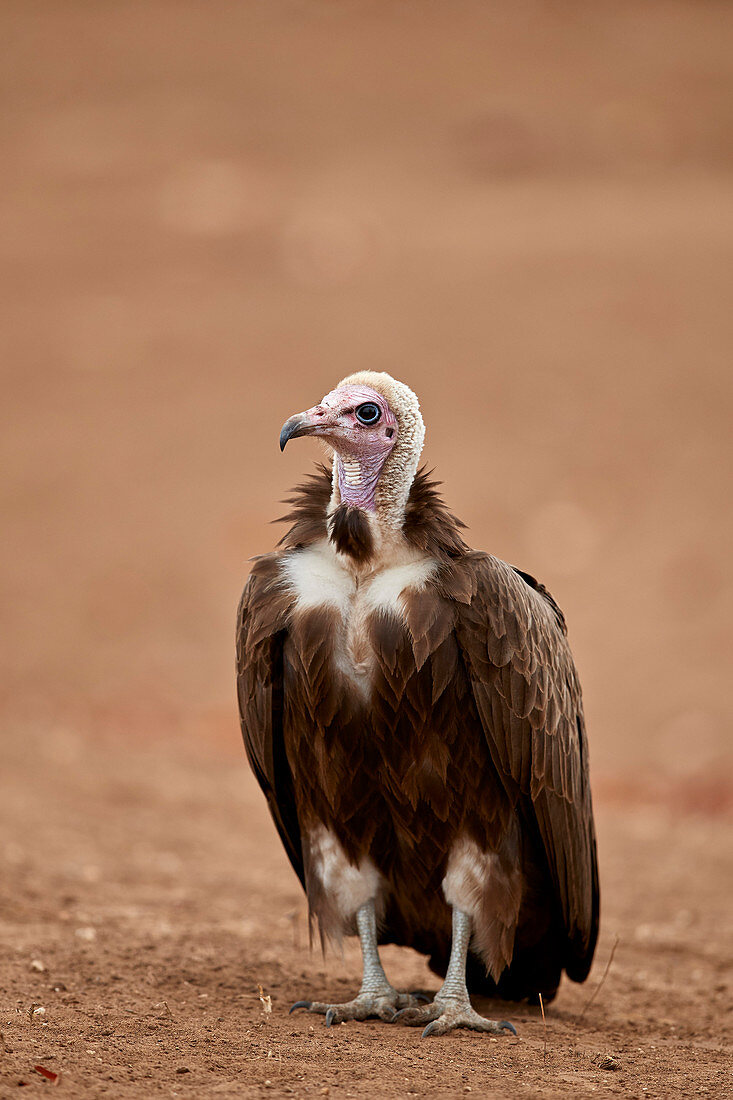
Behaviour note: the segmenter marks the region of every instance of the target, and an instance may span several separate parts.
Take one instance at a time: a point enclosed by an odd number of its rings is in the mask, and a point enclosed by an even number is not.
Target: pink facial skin
[[[280,438],[282,450],[290,438],[305,435],[319,436],[336,451],[338,482],[342,503],[374,512],[377,483],[385,461],[395,444],[398,431],[397,421],[385,398],[370,387],[347,384],[328,393],[318,405],[289,419],[283,427]],[[379,419],[372,425],[361,423],[356,412],[363,405],[375,405],[380,411]]]

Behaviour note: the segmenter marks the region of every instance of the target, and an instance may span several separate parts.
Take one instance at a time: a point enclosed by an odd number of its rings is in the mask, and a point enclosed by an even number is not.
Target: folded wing
[[[270,811],[290,861],[300,881],[304,884],[302,847],[291,774],[285,754],[282,724],[283,702],[283,642],[286,630],[289,599],[279,581],[278,554],[271,554],[256,559],[242,596],[237,614],[237,684],[240,719],[245,748],[253,771],[266,797]]]
[[[534,817],[566,929],[567,951],[565,966],[571,979],[582,982],[589,970],[598,933],[599,893],[596,847],[589,779],[587,744],[579,682],[566,637],[564,619],[551,597],[533,578],[488,555],[473,552],[463,559],[446,594],[457,600],[456,635],[469,671],[473,693],[493,762],[512,798]]]

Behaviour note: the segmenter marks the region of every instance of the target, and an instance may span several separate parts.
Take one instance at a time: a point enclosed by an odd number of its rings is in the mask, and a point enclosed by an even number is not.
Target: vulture
[[[586,734],[580,687],[559,605],[534,577],[466,544],[463,524],[447,510],[428,471],[418,467],[426,430],[414,391],[385,373],[366,371],[350,375],[313,407],[286,420],[280,435],[280,450],[295,437],[316,436],[332,451],[332,469],[321,466],[290,497],[289,529],[274,552],[255,558],[237,613],[238,702],[246,751],[284,847],[307,896],[311,924],[325,941],[358,934],[363,958],[363,984],[354,999],[340,1005],[300,1000],[292,1006],[325,1015],[326,1023],[373,1018],[424,1026],[424,1036],[462,1027],[484,1032],[515,1031],[511,1023],[484,1018],[470,1005],[469,992],[515,1001],[554,998],[563,973],[581,983],[589,973],[599,929],[599,885]],[[391,985],[379,959],[379,943],[406,945],[424,954],[444,983],[434,997],[398,991]]]

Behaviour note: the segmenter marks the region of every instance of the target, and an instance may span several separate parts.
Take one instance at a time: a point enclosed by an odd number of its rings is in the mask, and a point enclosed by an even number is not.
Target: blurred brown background
[[[730,513],[733,309],[733,8],[717,2],[581,3],[395,2],[69,2],[8,0],[2,5],[1,298],[3,521],[1,717],[9,783],[18,815],[34,809],[41,775],[99,776],[153,752],[162,776],[189,751],[195,762],[179,780],[187,792],[225,760],[291,898],[298,897],[242,758],[234,704],[232,620],[250,556],[272,548],[281,499],[319,453],[307,442],[278,452],[277,433],[286,416],[316,402],[344,374],[362,368],[387,369],[418,391],[429,430],[425,455],[474,543],[541,577],[564,608],[585,691],[597,804],[624,815],[658,808],[662,822],[689,820],[708,848],[731,809],[732,522]],[[32,841],[25,837],[10,863],[33,867]],[[93,806],[78,810],[85,834],[96,831]],[[68,814],[50,794],[43,813]]]

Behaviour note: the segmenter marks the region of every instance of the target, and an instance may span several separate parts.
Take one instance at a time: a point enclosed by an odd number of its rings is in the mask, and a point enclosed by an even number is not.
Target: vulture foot
[[[361,992],[351,1001],[341,1004],[334,1004],[305,1001],[297,1001],[290,1010],[291,1013],[301,1008],[313,1013],[325,1015],[327,1026],[349,1020],[364,1020],[375,1017],[390,1022],[394,1020],[399,1010],[408,1010],[418,1005],[420,999],[428,1000],[423,994],[401,993],[388,986],[383,990],[372,992]]]
[[[374,1017],[391,1022],[400,1010],[417,1006],[421,1001],[428,1002],[431,996],[418,992],[414,994],[397,992],[389,982],[380,963],[377,945],[376,914],[373,901],[369,901],[358,910],[355,917],[363,955],[363,978],[360,990],[354,1000],[341,1004],[301,1001],[296,1002],[289,1010],[305,1009],[309,1012],[325,1015],[327,1026],[349,1020],[364,1020]]]
[[[417,1007],[408,1007],[398,1012],[394,1019],[409,1026],[424,1026],[422,1038],[432,1035],[442,1035],[458,1028],[465,1028],[482,1032],[498,1033],[505,1030],[517,1035],[516,1030],[512,1024],[506,1021],[496,1021],[484,1018],[473,1009],[468,998],[446,997],[436,996],[435,1000],[428,1005]]]
[[[480,1016],[471,1006],[466,983],[466,959],[471,933],[471,916],[454,906],[452,920],[453,930],[450,959],[443,984],[431,1003],[420,1007],[408,1007],[398,1012],[394,1018],[410,1026],[424,1026],[422,1037],[445,1034],[457,1028],[466,1028],[482,1032],[498,1033],[504,1030],[517,1034],[513,1025],[506,1021],[493,1021]]]

